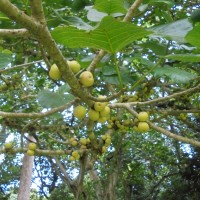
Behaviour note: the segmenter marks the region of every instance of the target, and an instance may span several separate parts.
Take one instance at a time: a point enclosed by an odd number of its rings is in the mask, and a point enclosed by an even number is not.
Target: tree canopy
[[[89,199],[108,200],[153,199],[157,200],[172,199],[183,200],[200,198],[200,152],[200,103],[200,42],[199,38],[200,30],[200,9],[198,1],[184,0],[172,1],[154,0],[59,0],[55,1],[45,0],[26,0],[18,1],[0,0],[0,111],[0,199],[14,199],[20,191],[20,183],[25,164],[34,161],[33,171],[29,173],[32,179],[32,185],[37,189],[32,189],[30,199]]]

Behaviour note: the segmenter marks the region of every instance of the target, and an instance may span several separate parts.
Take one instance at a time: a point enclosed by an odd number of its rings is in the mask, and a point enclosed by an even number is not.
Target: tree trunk
[[[24,154],[23,163],[21,170],[20,181],[18,196],[18,200],[28,200],[30,199],[30,195],[32,175],[32,170],[33,166],[34,156],[29,156],[26,154]],[[35,140],[32,136],[30,137],[29,135],[29,139],[32,141],[36,141]]]

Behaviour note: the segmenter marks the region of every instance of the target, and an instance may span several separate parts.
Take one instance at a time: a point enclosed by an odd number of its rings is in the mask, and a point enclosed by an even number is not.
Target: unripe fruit
[[[30,144],[29,142],[28,148],[29,150],[33,150],[34,151],[36,149],[37,145],[35,143],[31,142]]]
[[[32,156],[34,156],[35,151],[34,153],[34,151],[29,149],[27,152],[27,155]]]
[[[139,121],[143,122],[148,120],[149,118],[149,116],[147,112],[140,112],[138,115],[138,117]]]
[[[67,62],[73,73],[78,73],[79,72],[81,67],[79,63],[77,61],[73,60],[74,61],[67,61]]]
[[[99,118],[99,112],[92,109],[91,108],[88,112],[88,116],[90,120],[95,121],[97,121]]]
[[[88,71],[85,71],[81,73],[80,76],[80,82],[83,86],[88,87],[92,86],[94,83],[94,79],[92,73]]]
[[[109,146],[111,143],[111,139],[109,138],[108,137],[105,141],[105,146]]]
[[[109,116],[110,112],[110,108],[108,106],[104,106],[106,107],[101,111],[100,110],[100,115],[101,117],[105,117]]]
[[[10,141],[9,143],[5,143],[4,146],[5,149],[8,150],[12,149],[13,145]]]
[[[101,136],[103,140],[106,140],[107,139],[107,135],[106,134]]]
[[[145,132],[149,130],[149,125],[145,122],[139,122],[138,125],[138,130],[142,132]]]
[[[77,106],[76,108],[75,106],[73,113],[76,118],[81,119],[85,117],[86,113],[86,108],[83,106]]]
[[[56,64],[53,64],[50,69],[49,74],[50,78],[54,80],[57,80],[61,78],[61,74]]]

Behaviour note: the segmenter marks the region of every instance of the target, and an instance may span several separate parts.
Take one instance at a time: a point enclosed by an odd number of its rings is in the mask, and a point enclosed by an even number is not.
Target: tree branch
[[[69,107],[74,103],[75,103],[76,99],[64,105],[54,108],[49,111],[41,113],[22,113],[6,112],[0,111],[0,116],[6,118],[33,118],[31,119],[41,118],[51,115],[57,112],[62,111]]]
[[[30,37],[30,34],[27,29],[21,28],[23,29],[0,29],[0,37],[8,38],[10,37],[14,37],[18,38],[16,37],[21,37],[25,38]]]

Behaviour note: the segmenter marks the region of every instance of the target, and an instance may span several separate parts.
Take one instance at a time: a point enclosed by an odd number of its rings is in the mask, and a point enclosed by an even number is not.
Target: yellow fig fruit
[[[104,106],[106,107],[101,111],[100,110],[100,115],[101,117],[105,117],[109,116],[110,112],[110,108],[108,106]]]
[[[29,149],[27,152],[27,155],[32,156],[34,156],[35,152],[35,151]]]
[[[90,120],[95,121],[97,121],[99,118],[99,112],[92,109],[91,108],[88,112],[88,116]]]
[[[71,61],[67,61],[68,64],[74,74],[79,72],[81,67],[79,63],[77,61],[73,60]]]
[[[94,104],[94,108],[96,111],[100,111],[104,110],[104,109],[106,105],[106,103],[104,102],[95,102]]]
[[[93,75],[92,73],[88,71],[85,71],[81,73],[80,76],[80,82],[83,86],[88,87],[92,86],[94,84],[94,80]]]
[[[30,144],[29,142],[28,148],[29,150],[33,150],[34,151],[36,149],[37,145],[35,143],[31,142]]]
[[[148,120],[149,118],[149,116],[147,112],[140,112],[138,115],[138,119],[140,122],[144,122]]]
[[[11,142],[7,142],[9,143],[5,143],[4,146],[5,149],[8,150],[12,149],[13,145],[13,143]]]
[[[76,118],[81,119],[85,117],[86,113],[86,108],[83,106],[79,106],[81,105],[77,106],[74,108],[74,109],[73,113]]]
[[[49,74],[50,78],[54,80],[57,80],[61,78],[61,74],[56,64],[53,64],[50,69]]]
[[[138,125],[138,130],[141,132],[147,132],[149,130],[149,126],[148,123],[144,122],[139,122]]]

